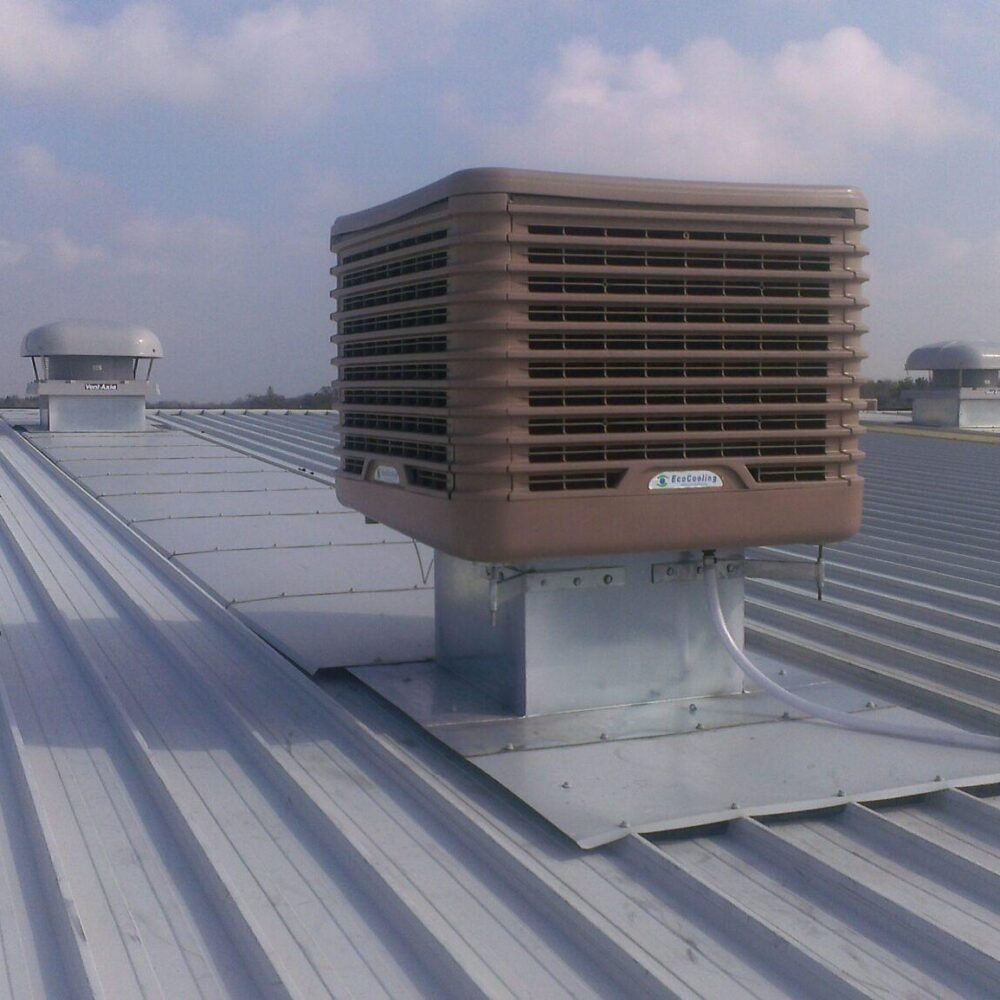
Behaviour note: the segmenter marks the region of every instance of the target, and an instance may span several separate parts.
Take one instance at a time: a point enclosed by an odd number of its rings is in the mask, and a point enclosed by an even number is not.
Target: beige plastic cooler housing
[[[842,540],[858,530],[861,512],[858,379],[860,347],[866,201],[857,188],[676,182],[488,168],[461,171],[394,201],[336,220],[330,245],[336,253],[336,387],[341,425],[337,494],[344,503],[439,550],[469,560],[509,564],[520,559]]]

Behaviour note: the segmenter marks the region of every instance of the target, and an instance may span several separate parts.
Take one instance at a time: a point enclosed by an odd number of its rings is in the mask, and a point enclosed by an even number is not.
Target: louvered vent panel
[[[483,558],[685,547],[844,538],[860,509],[857,374],[860,361],[863,200],[851,189],[684,184],[587,178],[514,171],[470,171],[394,202],[338,221],[334,229],[338,386],[342,425],[339,491],[346,502],[454,554]],[[717,488],[656,493],[650,483],[663,470],[712,471]]]

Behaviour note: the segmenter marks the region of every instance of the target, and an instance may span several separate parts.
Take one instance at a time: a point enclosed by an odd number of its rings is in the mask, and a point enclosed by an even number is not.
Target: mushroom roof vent
[[[953,340],[934,343],[916,349],[908,355],[905,365],[906,370],[916,370],[920,371],[970,369],[982,370],[987,369],[1000,369],[1000,341],[963,341]]]
[[[156,334],[142,326],[97,321],[69,320],[44,325],[31,330],[25,337],[20,351],[23,357],[82,356],[124,357],[135,358],[159,358],[163,356],[162,344]]]

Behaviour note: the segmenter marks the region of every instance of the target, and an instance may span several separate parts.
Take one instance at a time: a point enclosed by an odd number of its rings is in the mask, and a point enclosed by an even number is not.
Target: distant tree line
[[[294,396],[286,396],[276,392],[273,386],[268,386],[264,393],[251,393],[234,400],[214,402],[165,400],[152,402],[153,408],[176,409],[186,408],[209,409],[331,409],[333,404],[333,394],[331,386],[326,386],[316,391]],[[15,395],[0,396],[0,408],[34,408],[38,406],[37,400]]]
[[[155,407],[167,409],[181,408],[216,409],[331,409],[333,404],[333,392],[331,386],[326,386],[316,391],[294,396],[286,396],[275,391],[274,387],[269,385],[264,393],[251,393],[234,400],[215,402],[200,402],[168,400],[156,402]]]
[[[329,385],[316,391],[294,396],[286,396],[275,391],[274,387],[269,385],[264,393],[251,393],[234,400],[210,402],[167,400],[156,402],[156,406],[164,409],[187,408],[210,409],[329,409],[333,407],[333,391]],[[882,379],[865,381],[861,387],[861,397],[867,399],[875,399],[879,410],[912,409],[912,390],[927,387],[928,379],[907,377],[902,379]],[[35,407],[37,401],[14,395],[0,396],[0,408]]]
[[[37,400],[32,400],[15,395],[7,395],[0,398],[0,408],[32,408],[37,407]]]
[[[868,381],[862,384],[860,394],[863,399],[877,399],[877,410],[912,410],[912,400],[914,390],[925,388],[929,384],[926,378],[913,378],[907,377],[902,379],[883,379]]]

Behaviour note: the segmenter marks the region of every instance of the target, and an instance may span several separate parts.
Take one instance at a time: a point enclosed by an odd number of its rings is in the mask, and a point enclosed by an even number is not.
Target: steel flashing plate
[[[420,558],[413,542],[294,549],[290,548],[199,553],[179,557],[176,561],[230,604],[291,596],[415,589],[423,583]],[[423,557],[423,567],[429,567],[429,554]]]
[[[158,520],[175,517],[237,517],[242,515],[276,513],[322,513],[348,510],[337,499],[333,489],[322,490],[305,488],[292,490],[275,490],[268,492],[215,492],[123,495],[102,498],[105,503],[128,521]]]
[[[184,442],[176,443],[166,442],[157,446],[135,442],[130,445],[94,445],[78,447],[68,444],[51,444],[46,446],[45,453],[53,460],[64,466],[70,461],[95,461],[116,460],[139,461],[147,459],[202,459],[213,456],[227,456],[233,454],[225,449],[213,444],[192,439],[189,445]]]
[[[498,712],[494,700],[430,662],[356,668],[352,673],[518,797],[583,847],[596,847],[631,833],[698,827],[739,817],[799,812],[848,802],[898,798],[946,787],[1000,780],[1000,755],[850,731],[798,715],[772,697],[758,692],[515,718]],[[829,708],[954,732],[953,726],[895,706],[883,706],[868,693],[796,668],[753,649],[753,660],[782,685]]]
[[[172,474],[135,474],[115,476],[80,476],[78,480],[87,488],[100,498],[131,494],[167,494],[209,492],[260,492],[328,488],[318,483],[314,484],[294,474],[271,470],[258,469],[253,471],[233,473],[220,472],[178,471]]]
[[[309,673],[327,669],[378,663],[396,664],[400,659],[429,658],[434,654],[433,589],[417,589],[400,591],[329,594],[266,600],[234,606],[231,610],[255,631]]]
[[[84,435],[69,442],[65,435],[31,435],[31,440],[163,552],[232,609],[233,613],[306,671],[350,665],[390,662],[431,655],[433,642],[433,593],[430,583],[432,552],[382,525],[367,523],[363,516],[342,506],[329,486],[178,431],[155,431],[140,435]]]
[[[806,716],[762,692],[654,701],[522,717],[497,713],[495,700],[461,678],[430,663],[407,663],[389,668],[362,668],[353,673],[463,756],[476,757],[500,752],[512,747],[517,751],[688,733]],[[838,711],[856,712],[876,704],[865,693],[800,670],[785,667],[758,655],[757,664],[796,694]]]
[[[995,752],[966,750],[854,732],[817,721],[780,721],[661,737],[494,754],[475,758],[476,764],[582,846],[594,847],[630,833],[688,828],[742,817],[804,811],[853,801],[897,798],[961,784],[994,782],[1000,778],[1000,759]],[[873,711],[879,719],[927,725],[926,717],[898,708]]]
[[[262,465],[258,460],[219,450],[218,454],[215,450],[174,457],[159,455],[144,455],[113,458],[104,458],[77,455],[59,460],[61,467],[73,477],[87,482],[93,488],[95,479],[105,478],[111,483],[119,477],[132,477],[137,473],[147,476],[154,476],[180,473],[186,475],[199,472],[212,474],[262,472]]]
[[[313,511],[304,514],[265,514],[218,518],[197,517],[168,519],[150,522],[143,527],[143,533],[169,555],[245,549],[377,544],[389,542],[410,542],[402,536],[383,525],[358,525],[358,515],[346,511],[321,513]]]

